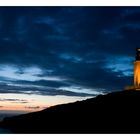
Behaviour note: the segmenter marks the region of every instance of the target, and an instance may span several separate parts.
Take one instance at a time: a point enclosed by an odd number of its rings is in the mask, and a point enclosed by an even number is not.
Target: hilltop
[[[140,109],[140,91],[130,90],[120,91],[111,93],[104,95],[98,95],[97,97],[73,103],[66,104],[54,106],[38,112],[30,113],[13,117],[8,117],[3,120],[0,124],[1,127],[9,129],[15,133],[33,133],[31,134],[40,133],[44,134],[51,133],[79,133],[79,134],[86,133],[140,133],[140,117],[139,113]]]

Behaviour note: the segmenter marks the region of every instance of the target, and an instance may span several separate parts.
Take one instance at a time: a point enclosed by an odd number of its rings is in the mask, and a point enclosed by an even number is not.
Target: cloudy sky
[[[14,101],[14,106],[23,104],[24,108],[40,108],[40,104],[36,103],[32,104],[32,98],[41,100],[37,102],[43,103],[42,107],[73,101],[79,100],[116,90],[122,90],[127,85],[133,85],[133,62],[135,58],[135,51],[136,47],[140,47],[140,7],[60,7],[0,7],[0,101],[1,105],[0,109],[5,107],[9,103],[9,108]]]

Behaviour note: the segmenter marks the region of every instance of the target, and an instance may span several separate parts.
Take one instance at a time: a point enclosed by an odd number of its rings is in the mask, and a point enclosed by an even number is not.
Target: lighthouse
[[[136,89],[140,89],[140,48],[137,48],[136,51],[136,58],[134,62],[134,88]]]
[[[134,84],[133,85],[125,86],[124,89],[127,90],[133,90],[131,89],[136,90],[140,90],[140,48],[137,48],[136,51],[136,55],[134,63]]]

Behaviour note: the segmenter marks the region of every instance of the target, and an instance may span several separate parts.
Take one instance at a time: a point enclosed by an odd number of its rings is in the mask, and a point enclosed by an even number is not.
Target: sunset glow
[[[0,94],[0,110],[23,111],[29,112],[41,110],[46,108],[52,106],[59,104],[67,103],[70,102],[74,102],[78,100],[82,100],[86,98],[78,97],[74,97],[58,96],[48,96],[36,95],[20,94],[10,94],[6,93],[8,94]]]

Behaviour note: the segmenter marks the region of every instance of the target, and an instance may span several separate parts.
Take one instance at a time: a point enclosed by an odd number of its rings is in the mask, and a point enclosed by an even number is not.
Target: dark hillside
[[[83,101],[61,105],[58,105],[38,112],[6,118],[4,120],[0,125],[5,128],[9,129],[16,133],[140,133],[140,91],[130,90],[129,91],[125,91],[110,93],[106,95],[100,95],[95,98],[88,99]]]

